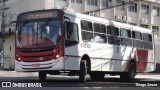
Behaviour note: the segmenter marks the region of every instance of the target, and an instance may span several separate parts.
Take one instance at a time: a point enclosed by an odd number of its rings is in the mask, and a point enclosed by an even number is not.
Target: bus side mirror
[[[11,25],[13,24],[17,24],[17,21],[13,21],[9,23],[9,28],[8,33],[10,37],[12,33]]]
[[[11,28],[9,28],[9,33],[8,31],[9,35],[10,37],[12,33],[11,31]]]

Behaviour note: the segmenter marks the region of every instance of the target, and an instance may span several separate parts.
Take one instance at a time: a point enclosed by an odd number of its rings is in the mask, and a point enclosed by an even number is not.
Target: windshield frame
[[[29,48],[20,47],[17,45],[18,33],[21,28],[22,29],[23,26],[27,24],[25,23],[35,23],[33,22],[38,23],[43,22],[48,23],[52,21],[59,21],[60,26],[60,30],[61,34],[60,43],[59,44],[62,44],[63,43],[62,39],[63,41],[62,37],[63,39],[63,34],[62,36],[63,32],[62,34],[63,25],[61,24],[63,24],[62,20],[58,19],[48,18],[44,19],[40,19],[34,20],[24,20],[26,21],[22,20],[24,21],[19,21],[16,26],[16,36],[15,34],[16,38],[14,39],[16,39],[15,43],[15,47],[18,49],[24,49],[26,52],[26,50],[29,51],[26,49],[33,49],[33,51],[36,50],[41,50],[50,49],[54,49],[58,44],[56,45],[43,47],[39,47],[33,48],[35,47]],[[20,24],[25,24],[21,26],[20,25]],[[36,36],[37,38],[37,35]]]

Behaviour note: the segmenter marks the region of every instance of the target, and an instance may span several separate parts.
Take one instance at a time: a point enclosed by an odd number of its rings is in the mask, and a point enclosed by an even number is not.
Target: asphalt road
[[[135,90],[151,90],[160,89],[160,74],[143,74],[137,75],[134,81],[130,82],[122,82],[119,78],[119,76],[112,76],[106,75],[104,80],[102,81],[92,81],[88,76],[87,78],[87,82],[83,83],[78,81],[78,76],[66,76],[62,75],[58,76],[59,75],[53,75],[55,76],[48,75],[47,80],[42,82],[43,81],[39,81],[37,73],[32,73],[14,72],[16,71],[8,72],[0,71],[0,83],[5,82],[18,83],[36,83],[41,84],[42,87],[52,87],[50,89],[54,90],[76,90],[82,90],[80,89],[87,90],[100,90],[98,89],[105,90],[111,89],[114,90],[116,89],[121,90],[128,90],[123,88],[127,87],[131,89],[129,90],[134,90],[131,88],[138,88]],[[2,89],[8,90],[8,88],[4,88]],[[13,88],[12,90],[16,89],[16,90],[20,89]],[[39,90],[41,89],[35,88]],[[49,89],[49,88],[46,89],[49,90]],[[151,85],[153,86],[150,86]]]

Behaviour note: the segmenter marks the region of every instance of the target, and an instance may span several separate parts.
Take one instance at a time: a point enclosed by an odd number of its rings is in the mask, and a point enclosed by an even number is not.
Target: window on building
[[[124,10],[125,8],[125,1],[123,0],[116,0],[116,5],[121,5],[121,6],[115,7],[119,10]]]
[[[143,4],[141,6],[141,13],[144,14],[149,14],[149,5]]]
[[[105,7],[110,7],[112,3],[112,0],[102,0],[102,6]]]
[[[137,26],[137,24],[135,23],[128,23],[131,25]]]
[[[159,12],[159,7],[153,6],[153,8],[152,12],[154,16],[159,16],[160,10]]]
[[[152,30],[153,30],[155,35],[159,36],[159,26],[152,26]]]
[[[75,0],[71,0],[71,2],[75,2],[76,1],[76,3],[82,3],[82,0]]]
[[[97,6],[97,0],[87,0],[87,4],[90,5]]]
[[[147,28],[148,28],[148,25],[142,24],[140,24],[140,27]]]
[[[136,12],[137,12],[137,3],[131,2],[129,4],[129,11]]]

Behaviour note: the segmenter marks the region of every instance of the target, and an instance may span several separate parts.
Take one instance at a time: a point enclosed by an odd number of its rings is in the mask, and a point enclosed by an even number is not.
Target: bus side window
[[[106,29],[105,25],[97,23],[92,24],[94,25],[94,41],[97,43],[107,43]]]
[[[120,41],[119,32],[119,28],[112,26],[107,26],[107,30],[108,38],[108,43],[111,44],[120,45]]]
[[[144,46],[144,49],[151,49],[152,50],[153,49],[152,42],[152,35],[145,33],[143,33]]]
[[[87,21],[83,20],[81,20],[81,26],[82,40],[84,41],[88,41],[86,42],[90,41],[88,42],[93,42],[93,35],[92,22]]]
[[[72,45],[79,42],[78,33],[78,25],[74,23],[70,22],[65,22],[65,37],[66,45],[69,46],[67,45]]]
[[[148,34],[149,42],[152,42],[152,35]]]
[[[134,47],[143,48],[142,33],[141,32],[133,31],[132,32],[133,44]]]
[[[91,22],[82,20],[81,22],[81,26],[82,30],[93,31],[92,27],[92,23]]]
[[[121,45],[128,46],[132,46],[131,32],[130,30],[125,29],[121,28]]]
[[[105,25],[97,23],[92,24],[94,25],[94,32],[106,34],[106,29]]]

